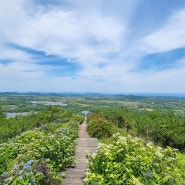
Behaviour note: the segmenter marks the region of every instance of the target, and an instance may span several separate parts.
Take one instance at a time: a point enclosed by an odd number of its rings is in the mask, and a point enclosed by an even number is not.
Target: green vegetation
[[[88,122],[87,130],[91,137],[94,137],[99,139],[101,138],[108,137],[112,136],[113,132],[112,133],[113,125],[112,123],[105,120],[99,117],[96,116],[98,115],[92,115],[89,117],[91,117]]]
[[[37,185],[50,184],[57,185],[62,183],[61,180],[61,175],[58,173],[64,170],[68,167],[75,164],[74,158],[75,146],[76,145],[74,140],[78,137],[78,129],[79,121],[83,118],[78,116],[72,116],[69,122],[61,123],[63,122],[48,124],[46,124],[39,128],[35,130],[27,131],[14,138],[8,140],[8,142],[0,144],[0,184],[10,184],[14,185],[21,184],[39,184]]]
[[[120,107],[121,108],[113,109],[101,110],[97,111],[97,114],[101,117],[107,121],[108,121],[127,132],[131,135],[136,136],[152,141],[156,144],[166,147],[166,146],[170,146],[174,148],[176,148],[182,151],[185,149],[185,117],[178,117],[173,111],[169,111],[165,113],[161,113],[161,112],[156,110],[152,111],[135,111]]]
[[[173,110],[179,116],[184,115],[185,109],[185,97],[154,97],[150,96],[150,97],[126,95],[114,95],[92,94],[63,94],[56,94],[52,93],[48,94],[36,93],[0,93],[0,104],[5,112],[35,112],[39,111],[44,110],[47,106],[43,104],[31,103],[33,101],[56,102],[66,104],[65,109],[69,110],[73,112],[78,113],[83,110],[89,110],[93,113],[97,108],[104,109],[111,108],[113,109],[122,106],[129,109],[138,110],[144,110],[151,111],[157,109],[161,112],[165,112],[169,110]]]
[[[85,178],[85,184],[87,185],[96,184],[98,181],[98,185],[119,185],[117,184],[124,185],[158,185],[156,184],[165,185],[181,185],[185,184],[185,180],[184,169],[178,163],[177,157],[178,152],[173,149],[169,147],[164,149],[155,146],[149,142],[145,142],[138,138],[132,138],[131,136],[123,137],[118,134],[113,136],[113,140],[111,144],[101,144],[97,153],[89,156],[88,159],[89,160],[88,167]]]
[[[0,108],[0,180],[0,184],[9,184],[13,185],[22,184],[36,184],[40,185],[47,184],[51,184],[55,185],[62,184],[59,172],[63,171],[68,167],[75,164],[74,158],[75,148],[75,140],[78,136],[78,125],[84,120],[83,116],[77,115],[60,107],[54,106],[46,106],[45,110],[41,111],[36,114],[32,114],[25,116],[18,116],[11,118],[7,118],[2,108]]]
[[[54,184],[61,184],[59,173],[69,166],[74,164],[74,156],[75,144],[74,139],[78,137],[77,132],[78,125],[82,122],[83,118],[79,113],[83,110],[87,110],[92,113],[88,116],[88,132],[92,137],[96,137],[102,142],[107,144],[101,144],[97,154],[93,155],[89,155],[89,164],[85,179],[87,185],[95,183],[111,185],[120,184],[138,184],[148,185],[153,184],[178,185],[185,184],[185,177],[183,173],[185,170],[185,157],[184,153],[185,149],[185,98],[169,97],[146,97],[119,95],[111,95],[89,94],[84,95],[78,94],[34,94],[0,93],[0,183],[3,184]],[[25,112],[30,113],[26,116],[6,117],[6,112]],[[52,106],[57,104],[62,106]],[[52,104],[48,106],[47,102]],[[177,148],[177,151],[171,148]],[[36,101],[39,103],[32,103]]]
[[[1,114],[0,121],[0,143],[5,142],[10,138],[11,138],[27,130],[29,130],[36,127],[42,127],[46,124],[53,122],[57,123],[58,122],[66,122],[70,120],[71,118],[75,116],[75,119],[81,119],[82,121],[83,117],[81,116],[77,117],[72,113],[66,110],[59,107],[53,106],[48,106],[44,111],[40,111],[40,112],[36,114],[32,114],[27,116],[17,116],[14,118],[6,118],[4,113],[0,113]],[[2,110],[1,108],[0,111]]]
[[[88,117],[89,122],[88,129],[91,136],[100,138],[100,141],[108,144],[101,144],[96,154],[89,155],[88,159],[89,163],[85,178],[85,184],[89,185],[97,183],[101,185],[107,184],[112,185],[116,184],[141,185],[159,184],[162,185],[181,185],[185,184],[185,177],[184,173],[185,167],[185,155],[170,147],[169,146],[175,147],[184,152],[185,141],[184,132],[184,117],[179,117],[172,111],[166,112],[166,113],[155,110],[150,112],[146,111],[135,111],[121,107],[116,109],[98,110],[93,114]],[[159,145],[162,145],[164,148],[154,145],[150,140]],[[133,137],[127,134],[140,137]],[[115,136],[110,137],[111,133]]]

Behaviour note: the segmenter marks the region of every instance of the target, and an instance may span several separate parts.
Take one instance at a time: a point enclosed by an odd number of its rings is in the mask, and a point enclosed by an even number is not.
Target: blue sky
[[[72,0],[16,0],[12,1],[2,0],[0,2],[0,91],[17,91],[26,92],[30,91],[53,92],[97,92],[120,93],[185,93],[185,0]]]

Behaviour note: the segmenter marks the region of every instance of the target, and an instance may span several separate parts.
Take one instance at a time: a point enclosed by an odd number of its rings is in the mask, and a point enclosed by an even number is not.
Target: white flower
[[[156,155],[159,157],[163,157],[163,154],[158,151],[156,151],[155,154]]]

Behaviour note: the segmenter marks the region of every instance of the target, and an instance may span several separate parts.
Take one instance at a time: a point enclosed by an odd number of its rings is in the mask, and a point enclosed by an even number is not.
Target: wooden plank
[[[75,155],[76,166],[73,168],[67,169],[65,173],[66,174],[64,179],[64,185],[83,185],[83,179],[86,167],[87,160],[86,155],[87,157],[87,152],[91,152],[92,153],[96,152],[96,151],[98,147],[98,140],[95,138],[90,138],[86,130],[86,126],[87,126],[86,122],[86,118],[85,121],[80,125],[79,132],[79,136],[81,137],[76,139],[77,143]]]

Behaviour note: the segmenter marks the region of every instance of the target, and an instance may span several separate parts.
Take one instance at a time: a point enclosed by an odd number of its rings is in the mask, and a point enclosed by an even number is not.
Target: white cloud
[[[142,41],[142,45],[144,44],[141,49],[149,53],[160,52],[171,50],[182,47],[185,47],[185,9],[183,9],[173,14],[168,20],[162,27],[161,29],[151,34],[146,36]]]
[[[58,7],[53,6],[43,9],[39,6],[39,9],[30,8],[28,3],[25,4],[23,0],[18,0],[13,4],[12,4],[4,0],[1,7],[4,11],[1,12],[0,19],[2,29],[0,30],[0,34],[5,43],[12,43],[37,50],[45,51],[48,54],[56,55],[67,58],[74,58],[76,62],[80,63],[86,70],[91,70],[89,74],[93,75],[97,73],[95,69],[94,74],[91,68],[95,67],[97,63],[109,63],[109,59],[104,57],[109,53],[120,52],[125,30],[125,26],[113,17],[102,15],[97,8],[96,14],[93,12],[87,14],[86,10],[83,12],[79,12],[78,9],[74,10],[68,10],[63,8],[62,6]],[[24,57],[28,59],[30,57],[17,50],[9,49],[9,57],[15,54],[15,62]],[[6,47],[2,44],[2,53],[7,53]],[[7,13],[9,8],[11,10],[10,14]]]
[[[135,91],[136,92],[151,92],[156,93],[160,92],[165,93],[184,93],[184,89],[185,69],[185,59],[181,59],[181,60],[175,62],[177,63],[176,67],[170,68],[164,70],[156,71],[149,71],[141,73],[135,73],[130,75],[131,78],[129,79],[128,88],[131,92]]]
[[[20,61],[20,60],[22,61],[26,59],[27,60],[32,57],[28,54],[24,52],[19,50],[13,49],[7,46],[0,45],[0,60],[5,60],[3,59],[7,60],[16,61]]]
[[[84,15],[84,13],[77,10],[69,10],[65,9],[61,6],[57,7],[38,8],[32,4],[27,3],[25,4],[23,0],[18,0],[12,4],[12,3],[2,0],[1,3],[1,8],[0,20],[2,29],[0,29],[0,37],[2,38],[0,56],[1,59],[8,59],[14,61],[8,64],[1,64],[0,67],[1,79],[6,79],[7,82],[6,86],[1,80],[1,86],[14,88],[19,89],[26,89],[25,83],[30,84],[30,89],[48,89],[49,85],[53,91],[61,88],[57,85],[51,85],[54,84],[63,84],[62,90],[66,89],[77,90],[81,86],[85,89],[85,84],[89,83],[87,90],[92,86],[98,88],[97,83],[97,76],[102,80],[104,80],[113,72],[111,67],[114,62],[104,56],[111,53],[119,52],[122,44],[122,39],[125,32],[125,26],[113,17],[102,15],[98,9],[95,15],[93,12]],[[79,77],[77,81],[76,79],[71,80],[64,78],[66,77],[56,78],[51,76],[47,78],[46,72],[49,66],[41,66],[33,60],[31,54],[22,51],[6,45],[10,43],[46,52],[48,54],[57,55],[62,57],[75,59],[75,62],[80,63],[83,67],[82,71],[78,73]],[[98,66],[99,63],[106,63],[111,66],[101,69]],[[100,82],[99,89],[103,89],[104,85]],[[109,79],[115,78],[115,74]],[[74,62],[74,60],[69,60],[68,62]],[[79,86],[75,87],[77,82]],[[46,79],[47,83],[44,82]],[[11,11],[6,10],[11,9]],[[16,79],[16,84],[14,83]]]
[[[0,76],[2,80],[5,77],[14,81],[15,82],[17,81],[15,80],[20,80],[25,79],[29,80],[30,78],[37,79],[38,77],[42,77],[44,74],[43,68],[40,68],[42,67],[38,65],[30,62],[28,61],[23,61],[19,62],[11,62],[7,64],[0,64]]]
[[[96,50],[88,40],[92,38],[97,42],[101,43],[104,42],[106,43],[106,49],[104,45],[98,49],[100,54],[108,53],[112,51],[118,51],[121,44],[121,38],[124,32],[124,26],[114,19],[110,17],[105,17],[99,14],[95,15],[90,14],[86,15],[77,12],[61,9],[63,8],[53,8],[43,12],[39,10],[35,15],[31,14],[27,14],[27,10],[30,7],[25,7],[23,2],[19,0],[14,9],[10,10],[12,11],[10,15],[5,11],[1,13],[1,24],[2,28],[0,32],[2,36],[3,35],[6,42],[11,42],[28,47],[44,51],[49,54],[54,54],[59,55],[63,57],[83,58],[87,50],[91,50],[90,56],[98,53],[94,50]],[[9,7],[10,3],[4,3],[4,9],[7,10]],[[78,52],[82,49],[81,53]],[[85,52],[82,51],[85,49]]]
[[[185,9],[172,15],[161,29],[147,36],[139,43],[133,39],[129,40],[125,39],[128,33],[127,24],[132,16],[138,1],[118,0],[114,1],[93,0],[89,2],[82,0],[77,1],[73,0],[63,0],[65,1],[55,0],[56,4],[51,4],[46,6],[42,3],[38,4],[34,1],[15,0],[13,1],[1,0],[0,5],[0,60],[7,59],[13,62],[4,64],[0,62],[0,80],[1,91],[5,91],[14,89],[18,91],[75,91],[124,92],[133,91],[137,92],[148,91],[154,92],[167,90],[172,92],[179,91],[183,82],[185,72],[183,61],[179,67],[175,68],[153,73],[135,73],[129,71],[137,65],[137,59],[143,54],[140,49],[148,53],[164,51],[185,46],[185,28],[184,24],[185,20]],[[78,62],[82,67],[75,77],[64,77],[61,73],[61,77],[56,77],[46,74],[50,69],[54,69],[55,66],[40,65],[30,52],[30,55],[24,51],[13,48],[9,45],[10,43],[45,52],[47,54],[57,55],[68,59],[68,62]],[[167,85],[169,81],[176,85],[171,86]],[[58,2],[61,6],[56,6]]]

